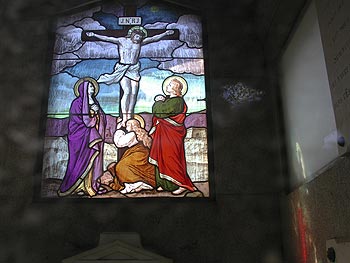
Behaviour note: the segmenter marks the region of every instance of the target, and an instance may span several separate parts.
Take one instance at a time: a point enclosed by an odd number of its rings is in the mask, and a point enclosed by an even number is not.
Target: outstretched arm
[[[119,44],[120,42],[118,38],[105,36],[104,35],[100,35],[93,32],[87,32],[86,35],[90,37],[95,37],[99,39],[100,40],[113,43],[115,44]]]
[[[166,32],[150,37],[145,38],[141,43],[143,45],[144,45],[155,42],[159,41],[159,40],[165,36],[174,34],[175,31],[173,30],[167,30]]]

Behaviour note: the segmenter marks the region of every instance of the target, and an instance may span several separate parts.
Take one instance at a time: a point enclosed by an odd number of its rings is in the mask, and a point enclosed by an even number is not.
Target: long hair
[[[183,84],[177,79],[175,78],[172,80],[171,81],[176,83],[177,85],[177,89],[174,89],[173,87],[173,89],[176,93],[177,96],[182,96],[182,94]]]
[[[150,148],[152,144],[152,139],[148,134],[146,130],[142,128],[139,121],[135,119],[131,119],[127,121],[134,121],[136,124],[136,128],[134,125],[132,130],[134,131],[137,137],[137,140],[142,143],[145,147]]]

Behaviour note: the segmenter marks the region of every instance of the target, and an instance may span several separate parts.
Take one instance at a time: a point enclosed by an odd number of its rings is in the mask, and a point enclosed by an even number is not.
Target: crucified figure
[[[87,36],[96,38],[102,41],[113,43],[118,45],[118,49],[120,60],[115,64],[114,71],[110,74],[102,74],[96,82],[110,84],[119,82],[124,93],[121,99],[120,104],[121,113],[118,126],[125,126],[126,121],[132,118],[134,113],[134,109],[136,102],[139,88],[140,72],[140,64],[139,59],[141,48],[144,45],[158,41],[165,36],[174,34],[174,30],[168,30],[160,34],[151,37],[147,37],[147,32],[142,26],[135,26],[129,30],[127,35],[123,37],[113,37],[101,35],[91,32],[87,32]]]

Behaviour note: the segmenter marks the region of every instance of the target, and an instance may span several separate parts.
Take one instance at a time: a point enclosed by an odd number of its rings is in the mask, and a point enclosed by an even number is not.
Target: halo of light
[[[98,94],[99,90],[99,85],[96,80],[90,77],[85,77],[80,79],[75,83],[74,88],[74,93],[76,97],[78,97],[80,96],[79,92],[79,88],[80,84],[84,82],[85,81],[92,83],[92,84],[94,87],[94,96],[96,96]]]
[[[141,129],[142,128],[145,128],[145,122],[142,116],[137,114],[135,114],[133,118],[137,120],[140,124]]]
[[[144,34],[143,38],[146,38],[148,35],[147,31],[144,27],[140,26],[135,26],[133,27],[128,30],[128,34],[126,35],[131,36],[132,32],[136,30],[142,31]]]
[[[183,87],[181,92],[183,97],[187,92],[188,88],[188,86],[187,82],[183,77],[175,75],[167,78],[163,81],[162,88],[163,92],[165,95],[169,95],[169,94],[166,90],[167,85],[169,85],[169,84],[172,80],[176,79],[181,82]]]

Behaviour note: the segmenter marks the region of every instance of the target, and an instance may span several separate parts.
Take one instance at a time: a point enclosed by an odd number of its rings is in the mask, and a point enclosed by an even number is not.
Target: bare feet
[[[159,192],[161,192],[165,190],[160,186],[155,190]]]
[[[172,194],[177,195],[179,195],[185,192],[186,190],[187,192],[187,189],[182,187],[177,188],[179,189],[173,191]]]

